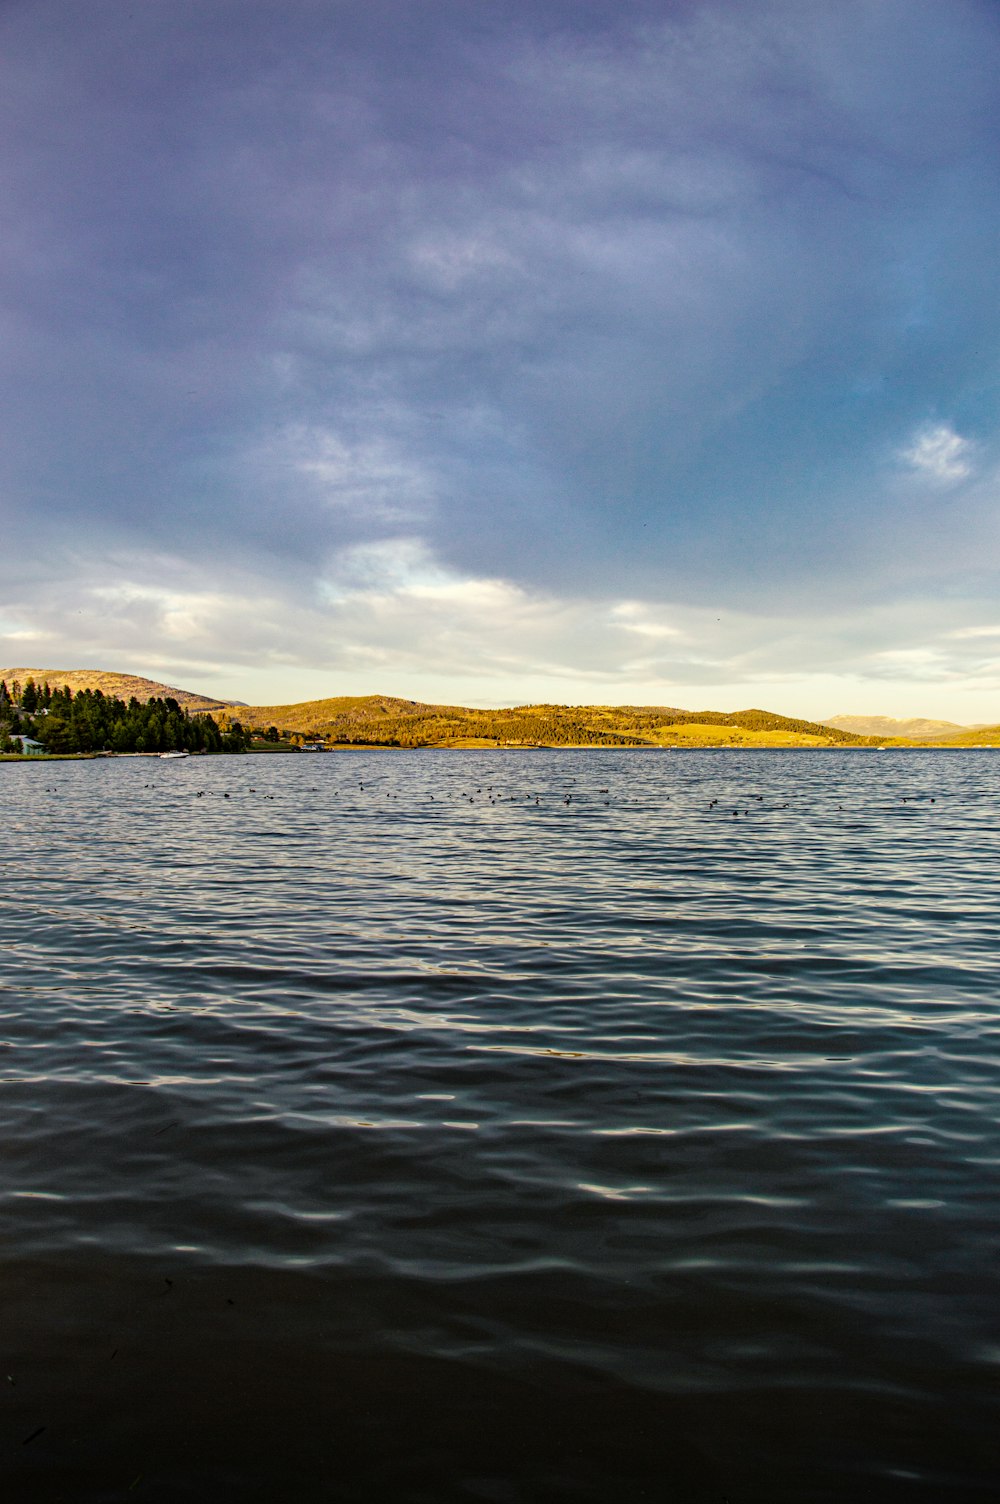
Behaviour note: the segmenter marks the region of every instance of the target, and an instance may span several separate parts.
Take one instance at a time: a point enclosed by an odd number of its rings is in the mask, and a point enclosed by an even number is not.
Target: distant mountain
[[[1000,725],[981,725],[945,734],[938,738],[921,738],[915,744],[924,746],[931,745],[949,748],[974,747],[1000,747]]]
[[[51,687],[68,685],[75,693],[83,689],[100,690],[104,695],[117,697],[127,701],[133,696],[143,704],[151,698],[172,698],[190,712],[204,712],[235,707],[242,703],[203,695],[195,692],[175,688],[144,677],[100,670],[35,668],[0,668],[0,679],[10,688],[15,680],[22,686],[31,678],[39,685],[48,682]]]
[[[820,722],[825,726],[863,736],[888,737],[902,737],[910,739],[947,737],[981,729],[981,722],[974,725],[964,725],[944,720],[921,718],[897,719],[885,716],[839,715]]]

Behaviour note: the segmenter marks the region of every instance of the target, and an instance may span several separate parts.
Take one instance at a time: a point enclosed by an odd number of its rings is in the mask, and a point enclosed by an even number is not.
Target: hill
[[[342,746],[633,746],[637,747],[704,746],[817,746],[864,744],[864,739],[841,730],[756,709],[734,712],[688,711],[672,707],[529,705],[512,708],[480,709],[426,703],[376,695],[361,697],[341,697],[283,705],[240,707],[238,718],[244,726],[263,731],[269,727]]]
[[[1000,747],[1000,725],[986,725],[974,727],[961,728],[956,733],[935,737],[932,742],[926,738],[921,739],[918,745],[931,745],[945,748],[980,747]]]
[[[186,711],[212,713],[223,727],[235,721],[257,732],[273,727],[286,734],[324,741],[331,746],[469,747],[599,746],[638,747],[813,747],[882,744],[955,747],[1000,746],[1000,726],[960,726],[944,720],[839,715],[818,723],[756,709],[728,712],[661,706],[632,706],[531,704],[510,708],[483,709],[426,703],[389,695],[343,696],[281,705],[253,706],[174,687],[146,677],[94,669],[19,668],[0,669],[0,677],[9,686],[29,680],[79,691],[87,688],[124,699],[174,698]]]
[[[133,697],[145,704],[150,698],[173,698],[188,712],[207,712],[234,707],[240,703],[176,688],[144,677],[100,670],[73,669],[21,668],[0,669],[0,679],[10,688],[15,681],[22,686],[31,678],[39,685],[48,682],[52,688],[68,685],[75,693],[83,689],[100,690],[103,694],[127,701]]]
[[[976,726],[963,725],[944,720],[923,718],[896,719],[891,717],[875,715],[838,715],[820,722],[824,726],[864,736],[916,739],[949,737],[980,729]]]

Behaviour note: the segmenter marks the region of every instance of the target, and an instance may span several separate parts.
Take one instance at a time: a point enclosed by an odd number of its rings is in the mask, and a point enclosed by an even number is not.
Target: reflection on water
[[[522,1501],[960,1501],[996,1497],[996,1383],[1000,1344],[996,1234],[1000,1175],[995,768],[990,752],[418,753],[4,766],[0,1084],[3,1108],[2,1433],[7,1496],[28,1499]]]

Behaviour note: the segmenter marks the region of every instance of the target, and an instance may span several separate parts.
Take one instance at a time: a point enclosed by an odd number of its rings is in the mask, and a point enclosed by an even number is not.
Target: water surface
[[[958,1501],[996,1498],[1000,1184],[996,756],[988,752],[602,752],[426,752],[4,765],[2,769],[0,1096],[3,1130],[0,1283],[3,1472],[11,1499],[81,1501],[567,1501]]]

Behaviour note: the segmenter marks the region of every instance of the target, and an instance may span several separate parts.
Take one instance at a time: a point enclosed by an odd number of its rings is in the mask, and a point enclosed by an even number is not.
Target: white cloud
[[[322,586],[215,567],[163,554],[78,558],[73,588],[39,582],[13,588],[6,621],[0,621],[0,661],[23,663],[23,623],[30,619],[46,638],[38,667],[95,667],[149,674],[171,684],[258,704],[277,704],[341,694],[391,693],[417,699],[487,705],[531,702],[672,704],[689,708],[735,709],[752,705],[816,719],[835,712],[936,715],[959,721],[993,722],[1000,716],[1000,661],[995,661],[1000,627],[956,627],[954,602],[921,598],[874,608],[862,616],[844,605],[798,618],[793,609],[753,612],[638,595],[619,597],[529,589],[505,577],[450,568],[417,536],[402,536],[343,550],[324,566]],[[989,603],[984,597],[975,613],[988,621]]]
[[[963,640],[1000,637],[1000,624],[994,625],[972,626],[959,629],[947,634],[951,640]]]
[[[317,483],[322,499],[328,504],[371,519],[412,519],[427,514],[433,484],[420,463],[384,433],[349,440],[327,429],[295,424],[287,431],[279,445],[295,473]]]
[[[46,631],[26,628],[4,631],[2,635],[3,639],[13,642],[28,642],[43,641],[54,635]]]
[[[901,458],[916,471],[931,480],[941,483],[951,483],[966,479],[972,474],[971,457],[973,447],[970,441],[962,437],[948,424],[942,423],[922,428],[915,436],[910,445],[901,452]]]
[[[678,638],[684,636],[683,632],[674,625],[653,617],[648,606],[643,602],[627,601],[614,605],[609,614],[609,619],[614,627],[644,637],[653,639]]]

